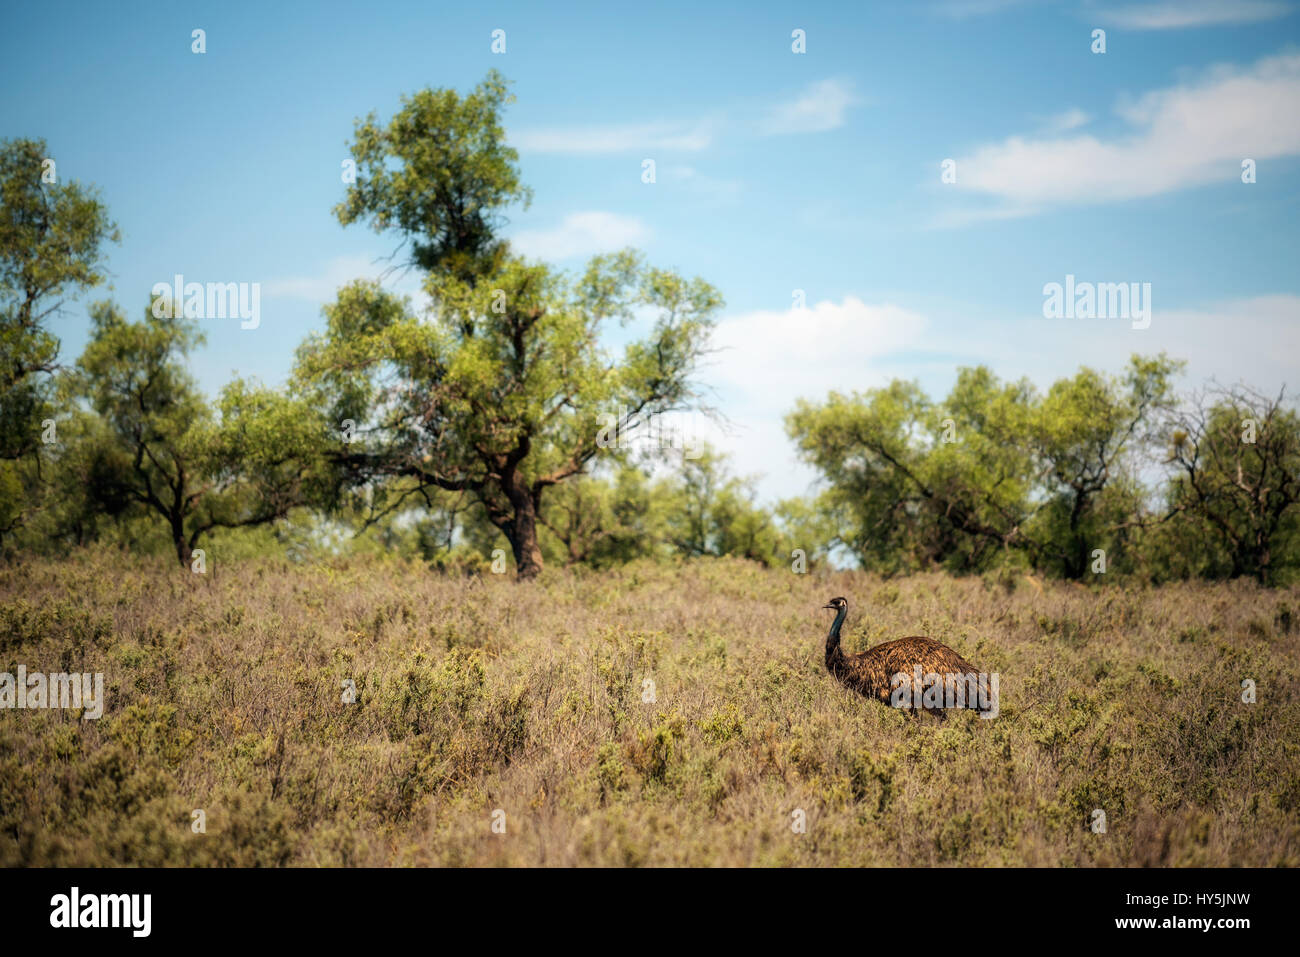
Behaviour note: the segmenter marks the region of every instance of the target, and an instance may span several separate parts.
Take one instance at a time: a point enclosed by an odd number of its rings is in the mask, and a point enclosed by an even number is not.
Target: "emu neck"
[[[838,670],[844,659],[840,646],[841,634],[841,627],[847,615],[847,608],[840,608],[831,626],[826,642],[826,652],[825,659],[828,670],[834,671]]]

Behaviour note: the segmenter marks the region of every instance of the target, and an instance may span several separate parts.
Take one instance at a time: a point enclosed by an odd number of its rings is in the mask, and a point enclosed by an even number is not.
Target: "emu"
[[[962,707],[993,714],[996,708],[997,682],[978,672],[973,665],[948,646],[925,636],[910,636],[880,644],[863,653],[847,655],[840,649],[841,629],[848,612],[848,603],[844,597],[835,597],[822,608],[836,610],[836,615],[826,640],[825,662],[827,669],[838,681],[867,698],[894,706],[893,695],[897,687],[902,699],[898,706],[919,720],[920,710],[928,710],[943,721],[946,707]],[[917,680],[918,669],[920,676],[939,675],[941,682],[928,698],[925,693],[925,682]],[[898,682],[894,676],[903,676]]]

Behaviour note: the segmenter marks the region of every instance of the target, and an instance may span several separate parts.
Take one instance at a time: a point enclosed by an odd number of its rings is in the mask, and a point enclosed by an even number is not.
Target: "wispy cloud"
[[[616,154],[620,153],[650,156],[662,152],[686,153],[703,151],[713,145],[719,132],[726,124],[717,116],[707,116],[694,122],[656,122],[535,128],[511,131],[509,139],[512,145],[524,152],[576,155]],[[812,84],[794,98],[770,105],[763,114],[741,123],[751,131],[764,135],[798,134],[829,131],[845,125],[847,111],[861,101],[849,80],[831,78]]]
[[[1016,137],[982,147],[957,162],[958,188],[996,197],[1014,208],[1115,201],[1156,195],[1216,181],[1229,182],[1239,176],[1242,158],[1263,160],[1300,154],[1300,55],[1290,54],[1262,59],[1248,69],[1221,67],[1209,71],[1200,81],[1152,92],[1115,111],[1133,130],[1128,134],[1107,139],[1091,135]]]
[[[1032,206],[993,206],[989,207],[957,207],[940,210],[938,214],[929,221],[919,224],[921,229],[957,229],[983,223],[1025,218],[1035,215],[1042,211],[1040,207]]]
[[[847,110],[860,101],[848,80],[828,79],[812,85],[795,99],[775,105],[761,123],[761,131],[769,135],[823,132],[838,128],[844,124]]]
[[[731,202],[738,198],[742,190],[741,181],[710,176],[689,165],[673,165],[662,168],[659,172],[659,182],[668,185],[680,185],[705,202]]]
[[[603,211],[586,211],[567,215],[558,227],[541,230],[522,230],[510,238],[514,249],[526,256],[551,260],[606,252],[642,242],[649,234],[649,230],[639,219]]]
[[[1147,3],[1099,11],[1095,16],[1103,22],[1123,29],[1138,30],[1164,30],[1262,22],[1286,16],[1292,12],[1290,5],[1278,0],[1172,0],[1169,2]]]
[[[667,151],[699,151],[707,148],[712,142],[712,124],[704,120],[693,125],[657,123],[614,125],[598,125],[562,128],[541,128],[510,133],[510,142],[520,150],[540,153],[589,154]]]
[[[321,304],[335,300],[339,288],[357,279],[383,280],[385,285],[400,294],[417,295],[420,290],[419,277],[412,271],[405,271],[400,267],[393,269],[394,263],[387,260],[356,256],[331,258],[315,275],[279,277],[261,283],[262,292],[265,296],[292,299]]]
[[[1087,124],[1091,118],[1088,114],[1077,108],[1072,108],[1049,118],[1045,124],[1045,130],[1050,133],[1061,133],[1076,129]]]

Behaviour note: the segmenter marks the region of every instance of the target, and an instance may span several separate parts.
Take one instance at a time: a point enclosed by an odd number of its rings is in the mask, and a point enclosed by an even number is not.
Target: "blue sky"
[[[1168,351],[1190,362],[1186,385],[1242,379],[1269,389],[1300,384],[1300,11],[1282,0],[1080,3],[941,0],[898,4],[282,4],[41,4],[9,10],[0,44],[0,136],[44,137],[62,178],[97,183],[124,237],[110,252],[111,295],[130,310],[143,309],[152,285],[180,273],[192,281],[261,283],[261,326],[243,331],[236,320],[205,320],[208,344],[192,363],[203,387],[213,393],[236,372],[278,384],[336,286],[357,275],[377,273],[396,240],[332,218],[353,120],[373,110],[387,118],[405,94],[427,86],[469,89],[494,67],[515,84],[506,124],[536,198],[529,211],[512,213],[508,232],[525,252],[576,270],[591,253],[632,243],[654,263],[708,278],[727,298],[707,379],[732,430],[709,435],[734,455],[738,471],[760,475],[765,498],[804,492],[812,474],[796,465],[780,421],[796,397],[877,386],[899,375],[942,395],[960,365],[986,362],[1002,375],[1046,383],[1085,364],[1117,371],[1132,352]],[[1152,323],[1142,330],[1123,320],[1043,319],[1043,287],[1070,274],[1082,281],[1151,283]],[[67,362],[81,352],[87,328],[84,301],[55,321]],[[206,54],[191,53],[192,29],[206,30]],[[1256,183],[1240,181],[1244,158],[1256,159]],[[505,30],[506,53],[491,53],[492,30]],[[792,30],[806,31],[806,54],[792,53]],[[955,160],[957,183],[941,182],[943,160]],[[641,182],[645,158],[656,161],[656,183]],[[1091,52],[1097,28],[1106,30],[1106,53]],[[792,310],[794,290],[804,290],[806,310]]]

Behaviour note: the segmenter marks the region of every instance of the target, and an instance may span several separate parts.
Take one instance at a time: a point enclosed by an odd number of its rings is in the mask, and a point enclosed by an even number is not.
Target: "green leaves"
[[[119,234],[93,190],[76,182],[58,183],[57,166],[48,168],[49,153],[44,140],[17,139],[0,142],[0,315],[6,327],[17,326],[32,331],[57,308],[62,293],[93,287],[102,281],[102,246],[105,241],[118,241]],[[48,169],[55,182],[42,181]]]
[[[1168,493],[1170,513],[1182,516],[1191,529],[1173,528],[1164,535],[1173,555],[1171,563],[1178,572],[1253,576],[1262,583],[1278,583],[1294,576],[1300,566],[1300,415],[1283,404],[1283,396],[1268,397],[1242,385],[1203,392],[1168,420],[1166,434],[1171,482]]]
[[[92,337],[75,369],[63,382],[70,398],[84,403],[98,418],[77,413],[68,450],[60,457],[60,473],[93,477],[95,507],[114,515],[133,508],[164,520],[181,564],[187,566],[191,550],[213,529],[261,525],[281,518],[299,504],[329,504],[335,493],[333,475],[323,464],[331,433],[324,416],[305,399],[237,380],[225,387],[214,410],[202,396],[185,368],[184,358],[203,338],[193,322],[149,308],[141,321],[129,322],[116,305],[103,301],[92,306]]]
[[[837,529],[836,541],[849,549],[868,567],[893,571],[917,559],[925,528],[920,516],[929,481],[924,473],[926,421],[931,411],[929,401],[915,384],[895,380],[887,388],[846,395],[833,391],[822,405],[801,399],[786,420],[787,430],[804,460],[821,471],[829,487],[822,503],[846,523]]]
[[[933,405],[915,384],[896,381],[885,388],[848,396],[832,393],[823,404],[800,402],[786,423],[804,459],[818,468],[827,481],[827,505],[844,518],[838,538],[868,566],[891,571],[938,562],[960,571],[980,568],[1014,550],[1036,565],[1075,578],[1084,575],[1092,549],[1111,547],[1116,533],[1143,505],[1135,477],[1138,451],[1152,440],[1156,422],[1172,403],[1170,380],[1179,365],[1163,357],[1134,359],[1124,377],[1108,377],[1087,369],[1056,383],[1041,397],[1028,382],[1002,383],[985,367],[961,369],[945,402]]]
[[[506,144],[499,112],[510,101],[505,80],[495,70],[464,98],[451,89],[426,90],[402,99],[402,107],[386,126],[380,125],[374,113],[356,124],[352,153],[358,176],[334,211],[342,225],[366,220],[378,233],[395,228],[413,243],[413,261],[425,271],[444,271],[467,280],[496,263],[505,246],[496,234],[502,222],[500,211],[513,204],[527,206],[531,193],[518,182],[517,152]]]
[[[546,488],[587,471],[599,454],[615,460],[621,452],[598,445],[603,416],[624,414],[641,419],[689,404],[696,394],[691,378],[722,298],[709,284],[641,266],[640,257],[631,250],[594,259],[578,282],[516,256],[504,256],[498,268],[471,281],[444,271],[430,274],[425,285],[433,303],[427,316],[416,316],[409,305],[370,283],[352,283],[326,311],[327,331],[300,347],[294,381],[337,423],[350,418],[359,424],[361,440],[345,457],[353,464],[365,459],[355,481],[406,476],[428,486],[468,490],[479,496],[499,527],[512,528],[513,507],[504,503],[507,482],[517,482],[536,503]],[[601,342],[606,319],[628,320],[649,312],[648,336],[627,345],[618,363]]]
[[[425,90],[402,100],[402,107],[385,127],[372,115],[357,124],[352,149],[358,176],[335,211],[343,225],[363,219],[378,231],[397,229],[413,245],[413,262],[426,272],[424,288],[432,303],[428,316],[414,316],[409,304],[368,283],[353,283],[326,312],[328,331],[300,348],[294,381],[336,420],[355,419],[362,441],[334,455],[342,480],[356,488],[396,487],[429,500],[430,490],[470,493],[511,544],[521,576],[537,574],[543,558],[536,531],[545,490],[587,472],[601,451],[602,418],[617,415],[619,433],[650,416],[687,406],[698,397],[692,377],[722,299],[710,284],[646,266],[632,249],[595,257],[577,281],[515,254],[497,234],[505,207],[531,199],[518,177],[516,152],[506,144],[499,111],[509,100],[505,81],[494,71],[466,97],[449,90]],[[648,336],[627,345],[619,363],[602,346],[603,323],[611,318],[625,324],[646,311],[655,316]],[[617,447],[607,452],[611,463],[621,455]]]
[[[44,141],[30,139],[0,140],[0,542],[43,504],[42,461],[46,453],[40,440],[44,422],[55,416],[53,374],[57,368],[59,341],[46,325],[65,299],[102,281],[102,245],[107,241],[117,241],[119,235],[94,191],[75,182],[63,183]]]

